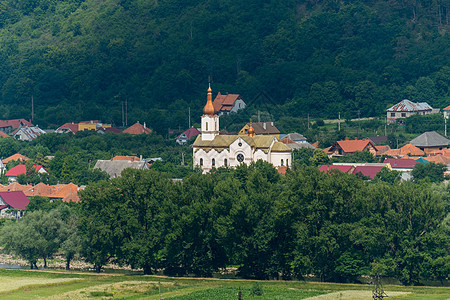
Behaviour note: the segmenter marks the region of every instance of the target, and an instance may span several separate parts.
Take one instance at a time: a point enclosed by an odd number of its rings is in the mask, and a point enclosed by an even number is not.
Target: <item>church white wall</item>
[[[207,141],[213,140],[216,135],[218,134],[219,130],[219,116],[216,115],[212,117],[205,115],[201,117],[201,124],[202,140],[209,140]]]
[[[244,140],[240,138],[237,138],[230,146],[229,157],[230,162],[230,166],[235,167],[241,164],[237,159],[237,155],[241,154],[244,156],[244,160],[242,163],[244,163],[248,165],[253,161],[253,152],[251,146]],[[239,143],[241,143],[241,146],[239,146]]]
[[[287,152],[271,152],[270,154],[271,158],[271,162],[275,167],[288,166],[290,167],[292,162],[291,155],[291,153]],[[283,159],[283,164],[282,162]]]

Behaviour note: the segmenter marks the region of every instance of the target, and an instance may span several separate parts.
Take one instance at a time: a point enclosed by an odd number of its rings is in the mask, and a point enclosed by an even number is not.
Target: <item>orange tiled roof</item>
[[[446,107],[442,110],[447,110],[445,111],[450,110],[450,105]]]
[[[49,197],[54,198],[58,198],[62,199],[63,202],[68,202],[72,201],[75,202],[80,202],[79,195],[78,197],[78,192],[81,188],[72,183],[68,183],[70,184],[61,184],[56,186],[57,189],[58,190]]]
[[[417,147],[411,144],[406,144],[406,145],[400,148],[400,155],[408,155],[408,154],[412,156],[421,156],[425,155],[425,152],[421,150]]]
[[[19,161],[17,160],[25,161],[29,160],[29,158],[25,156],[20,154],[21,153],[17,153],[9,157],[4,159],[3,162],[4,163],[6,164],[7,163],[10,161]]]
[[[430,162],[436,163],[440,163],[446,165],[450,163],[450,158],[446,157],[442,155],[436,155],[434,156],[430,156],[426,157],[426,160]]]
[[[290,139],[286,138],[284,138],[279,141],[285,144],[289,144],[296,143]]]
[[[223,95],[219,92],[213,102],[214,109],[216,112],[221,111],[229,111],[233,108],[235,101],[241,96],[238,94],[227,94]]]
[[[319,148],[319,141],[317,141],[313,143],[312,146],[316,147],[314,148]]]
[[[56,190],[56,188],[54,186],[50,186],[46,184],[42,183],[38,183],[37,185],[33,186],[23,192],[28,197],[37,196],[46,197],[50,197]]]
[[[287,167],[285,166],[283,166],[277,169],[278,173],[283,174],[281,175],[285,175],[286,171],[287,171]]]
[[[140,158],[139,158],[135,156],[116,156],[112,158],[111,161],[120,161],[124,160],[131,161],[140,161]]]
[[[389,146],[387,145],[378,145],[377,148],[377,155],[380,156],[386,154],[387,151],[391,150]]]
[[[4,187],[0,189],[0,191],[23,191],[23,192],[30,188],[32,186],[30,185],[22,185],[17,182],[12,182],[14,183],[11,183],[7,186],[2,186]]]
[[[123,131],[123,133],[128,133],[133,135],[142,134],[148,134],[152,133],[152,130],[143,125],[138,122]]]
[[[4,132],[2,131],[0,131],[0,137],[3,138],[9,138],[10,136]]]
[[[346,153],[352,153],[358,151],[364,151],[365,148],[370,144],[376,151],[377,149],[368,139],[364,139],[362,140],[343,140],[335,142],[341,147],[341,149]]]
[[[400,155],[400,149],[390,149],[383,153],[385,155],[392,156],[396,156]]]

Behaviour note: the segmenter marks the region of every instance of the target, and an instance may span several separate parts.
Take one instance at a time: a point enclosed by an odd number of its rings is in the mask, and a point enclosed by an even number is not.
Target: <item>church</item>
[[[258,160],[262,160],[271,163],[275,168],[284,167],[290,167],[292,162],[292,152],[291,148],[280,142],[276,136],[268,135],[256,135],[251,123],[246,135],[219,135],[219,117],[213,106],[211,86],[209,86],[207,93],[207,101],[201,119],[201,134],[198,135],[193,145],[193,163],[194,167],[200,167],[204,173],[209,172],[212,168],[229,167],[234,167],[244,163],[248,165]]]

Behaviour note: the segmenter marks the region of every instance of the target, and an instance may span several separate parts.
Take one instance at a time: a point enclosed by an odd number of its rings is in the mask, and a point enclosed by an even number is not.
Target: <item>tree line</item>
[[[182,276],[187,275],[208,276],[229,266],[238,266],[238,277],[259,279],[301,279],[312,274],[324,281],[345,282],[358,282],[361,275],[378,274],[394,277],[405,285],[420,284],[426,280],[446,280],[450,265],[449,188],[448,184],[434,184],[424,181],[392,183],[381,180],[365,181],[353,175],[336,172],[329,174],[321,172],[315,167],[302,166],[289,171],[283,177],[269,164],[260,161],[249,166],[242,165],[234,169],[219,169],[210,174],[195,173],[185,177],[182,183],[172,181],[166,174],[151,170],[144,171],[128,169],[123,172],[122,177],[89,185],[80,195],[82,202],[76,208],[79,252],[99,272],[109,261],[144,270],[145,275],[160,272],[169,275]],[[17,223],[4,227],[2,234],[24,225],[34,213],[30,213]],[[15,249],[8,244],[13,240],[5,237],[2,241],[7,244],[6,249]],[[46,257],[47,252],[42,252],[40,257]]]

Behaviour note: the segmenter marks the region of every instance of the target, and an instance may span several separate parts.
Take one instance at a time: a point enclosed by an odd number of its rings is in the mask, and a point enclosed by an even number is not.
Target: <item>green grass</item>
[[[159,286],[157,282],[161,282],[162,298],[176,300],[207,299],[236,299],[240,287],[243,299],[263,300],[268,299],[304,299],[320,295],[326,299],[331,299],[339,294],[346,295],[350,294],[357,295],[356,299],[366,299],[372,289],[370,285],[324,283],[297,281],[264,281],[242,280],[229,280],[190,278],[174,278],[159,276],[147,276],[112,273],[108,274],[104,273],[100,274],[74,272],[70,273],[18,270],[0,270],[0,299],[34,299],[38,298],[65,299],[102,299],[106,298],[121,299],[159,299]],[[402,292],[408,294],[396,295],[393,299],[417,300],[421,299],[442,300],[450,298],[449,287],[407,287],[396,285],[385,285],[384,288],[387,293]],[[262,296],[256,296],[260,290]],[[12,282],[18,282],[14,286]]]

